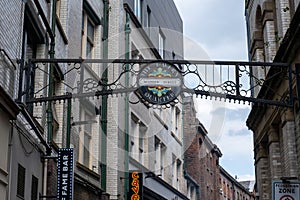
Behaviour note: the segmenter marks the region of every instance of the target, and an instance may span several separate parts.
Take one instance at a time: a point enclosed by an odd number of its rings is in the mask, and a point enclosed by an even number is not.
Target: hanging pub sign
[[[57,177],[57,199],[64,200],[72,200],[73,192],[72,190],[73,186],[73,149],[71,148],[60,148],[58,152],[58,161],[57,168],[58,166]]]
[[[148,64],[141,69],[138,75],[138,91],[142,98],[147,102],[154,105],[163,105],[171,103],[177,98],[181,91],[183,80],[182,76],[179,70],[173,65],[169,63],[165,62],[156,62]]]
[[[143,173],[139,173],[138,171],[131,171],[129,174],[129,186],[128,199],[131,200],[142,200],[143,198]]]

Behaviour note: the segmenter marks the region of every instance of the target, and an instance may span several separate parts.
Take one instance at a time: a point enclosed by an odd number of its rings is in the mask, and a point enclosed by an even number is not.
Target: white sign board
[[[274,181],[272,185],[273,200],[300,200],[300,182],[296,182],[292,181],[290,182]]]

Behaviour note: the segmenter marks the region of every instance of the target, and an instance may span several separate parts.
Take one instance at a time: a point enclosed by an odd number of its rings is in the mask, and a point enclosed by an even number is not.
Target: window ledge
[[[80,163],[77,161],[76,163],[76,167],[81,171],[82,171],[88,175],[89,175],[98,180],[100,180],[100,175],[97,173],[93,171],[84,165]]]
[[[174,135],[176,134],[172,131],[171,130],[171,135],[181,146],[182,144],[182,143],[178,137],[176,136],[178,135]]]

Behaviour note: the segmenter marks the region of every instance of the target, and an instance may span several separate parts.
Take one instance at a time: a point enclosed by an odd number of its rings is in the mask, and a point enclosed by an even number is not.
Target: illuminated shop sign
[[[72,200],[72,196],[73,178],[73,149],[65,148],[63,148],[58,150],[58,163],[57,168],[58,166],[57,179],[57,199],[62,200]]]
[[[155,62],[147,65],[141,69],[138,75],[138,81],[139,93],[143,99],[147,102],[151,104],[158,105],[163,105],[171,103],[177,98],[181,91],[183,80],[182,75],[178,69],[174,65],[164,62]]]
[[[143,174],[136,171],[133,171],[129,173],[129,200],[141,200],[144,198],[142,197],[143,191]]]

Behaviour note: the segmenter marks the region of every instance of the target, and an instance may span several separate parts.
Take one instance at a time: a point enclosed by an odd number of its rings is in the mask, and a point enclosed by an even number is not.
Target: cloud
[[[206,51],[211,58],[216,59],[233,59],[244,60],[247,58],[246,43],[246,28],[244,14],[244,1],[229,0],[225,1],[215,0],[175,0],[175,2],[183,19],[184,25],[184,33],[187,37],[192,38]]]
[[[237,178],[239,179],[237,179],[239,182],[242,181],[255,180],[255,176],[252,174],[241,174],[243,175],[239,175]]]

